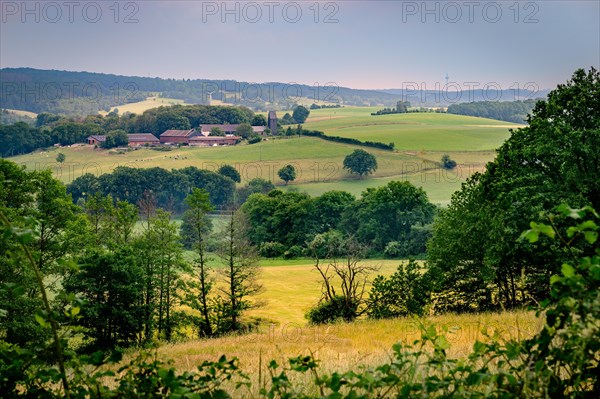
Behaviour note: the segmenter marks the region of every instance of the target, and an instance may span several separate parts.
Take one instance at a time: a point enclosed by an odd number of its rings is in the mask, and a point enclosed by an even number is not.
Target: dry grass
[[[261,281],[265,289],[259,299],[267,300],[264,307],[250,312],[246,317],[259,317],[264,319],[259,331],[250,334],[167,344],[158,347],[157,356],[164,361],[171,360],[174,367],[180,371],[193,371],[204,361],[214,361],[224,354],[229,358],[238,357],[241,370],[250,376],[253,389],[244,393],[244,397],[253,398],[258,396],[258,389],[267,377],[268,373],[267,364],[274,359],[281,365],[286,365],[289,358],[301,355],[311,355],[320,360],[320,373],[342,372],[382,364],[390,359],[392,346],[397,342],[410,343],[420,338],[420,327],[423,323],[435,325],[438,331],[445,333],[451,346],[447,353],[451,357],[463,357],[470,353],[475,340],[486,340],[495,333],[501,339],[515,338],[520,339],[530,337],[541,329],[542,321],[532,312],[524,311],[457,315],[451,314],[422,318],[401,318],[390,320],[374,320],[362,319],[355,322],[321,326],[308,325],[303,316],[305,311],[316,303],[320,295],[320,282],[311,264],[291,264],[284,266],[273,265],[273,260],[262,267]],[[391,275],[400,261],[368,261],[379,266],[379,274]],[[312,387],[312,376],[291,374],[292,382],[299,386]]]
[[[447,353],[451,357],[463,357],[470,353],[475,340],[488,340],[487,336],[497,333],[504,339],[512,338],[521,339],[531,336],[541,328],[541,322],[532,312],[521,312],[490,313],[471,315],[449,315],[430,317],[423,320],[404,318],[389,320],[361,320],[350,324],[344,323],[327,326],[301,326],[296,324],[272,325],[260,332],[246,335],[226,337],[216,339],[191,341],[183,343],[164,345],[158,349],[158,357],[164,360],[171,359],[175,368],[179,370],[193,370],[205,360],[216,360],[222,354],[239,359],[241,369],[248,374],[254,388],[260,386],[259,379],[263,381],[268,371],[266,366],[270,360],[275,360],[281,365],[286,365],[289,358],[301,355],[311,355],[320,360],[320,373],[342,372],[352,370],[357,371],[364,366],[374,366],[384,363],[390,359],[392,345],[398,342],[409,343],[420,337],[420,324],[424,322],[434,324],[439,332],[445,331],[451,346]],[[295,382],[304,386],[312,385],[310,375],[295,376]],[[250,391],[250,397],[255,396],[255,391]]]
[[[166,98],[156,96],[154,97],[148,97],[146,100],[133,103],[125,104],[113,107],[110,111],[119,110],[119,116],[127,112],[138,114],[142,114],[144,111],[162,106],[170,106],[178,104],[186,105],[185,101],[176,99]],[[109,113],[105,111],[99,111],[99,114],[104,115]]]

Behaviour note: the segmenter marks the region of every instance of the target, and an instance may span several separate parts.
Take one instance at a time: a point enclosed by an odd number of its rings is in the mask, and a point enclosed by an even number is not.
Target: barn
[[[129,146],[134,147],[146,145],[156,145],[160,144],[160,140],[157,137],[150,133],[136,133],[132,134],[128,134]]]
[[[219,136],[204,136],[196,136],[190,139],[189,145],[194,146],[213,146],[234,145],[238,143],[242,138],[238,136],[228,135],[223,137]]]
[[[191,138],[201,135],[202,134],[195,129],[189,130],[167,130],[160,135],[160,143],[165,144],[189,144]]]
[[[100,145],[106,141],[106,136],[104,135],[90,135],[86,140],[87,144],[92,145]]]

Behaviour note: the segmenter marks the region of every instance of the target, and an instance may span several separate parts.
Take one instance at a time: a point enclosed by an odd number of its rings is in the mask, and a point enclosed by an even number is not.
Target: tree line
[[[56,319],[56,323],[72,323],[83,328],[83,343],[79,350],[87,351],[136,345],[158,339],[169,341],[179,336],[186,336],[190,326],[200,337],[220,335],[249,328],[240,318],[244,311],[254,306],[251,296],[258,291],[255,248],[248,242],[243,214],[231,210],[228,214],[226,227],[215,233],[213,253],[218,257],[223,267],[212,273],[206,264],[207,256],[194,244],[197,255],[191,260],[184,258],[179,225],[173,221],[171,213],[161,208],[153,192],[147,191],[135,204],[96,192],[75,204],[64,185],[52,177],[50,171],[30,172],[8,161],[0,160],[1,189],[0,210],[5,218],[19,228],[33,230],[22,240],[7,233],[0,238],[2,253],[0,257],[2,320],[0,338],[5,342],[25,346],[39,344],[50,338],[36,311],[43,307],[37,273],[22,266],[26,255],[34,261],[37,272],[61,284],[48,288],[57,295],[48,302],[52,313],[69,302],[68,310],[74,319],[68,320],[61,316]],[[197,243],[210,233],[210,225],[205,215],[212,207],[209,194],[204,189],[194,188],[185,198],[186,206],[185,221],[198,229],[197,235],[190,238]],[[198,313],[181,311],[182,306],[190,308]],[[25,254],[18,252],[20,245],[26,248]]]
[[[486,118],[493,119],[522,124],[526,122],[527,116],[535,107],[537,100],[531,99],[521,101],[484,101],[465,103],[453,104],[448,106],[447,113]]]

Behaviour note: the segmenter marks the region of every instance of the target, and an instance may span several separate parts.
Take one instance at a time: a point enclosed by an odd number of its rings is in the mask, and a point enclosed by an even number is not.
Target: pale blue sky
[[[404,82],[425,82],[430,89],[437,83],[443,84],[446,71],[455,83],[476,82],[481,85],[495,82],[504,89],[533,82],[541,88],[551,88],[568,79],[577,67],[600,66],[600,1],[503,1],[499,2],[375,1],[299,2],[271,1],[242,2],[162,1],[120,2],[118,15],[113,1],[29,2],[24,8],[21,1],[2,1],[0,5],[0,67],[29,67],[169,78],[231,79],[254,82],[277,81],[324,85],[328,82],[355,88],[401,88]],[[323,21],[329,15],[331,24]],[[127,15],[131,23],[125,23]]]

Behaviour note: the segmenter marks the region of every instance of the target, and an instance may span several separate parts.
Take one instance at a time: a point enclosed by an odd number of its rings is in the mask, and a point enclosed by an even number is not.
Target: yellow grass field
[[[178,104],[185,105],[187,104],[182,100],[166,98],[156,96],[150,97],[143,101],[121,105],[111,108],[111,112],[118,108],[119,116],[127,112],[131,113],[140,114],[149,109],[156,108],[162,106],[170,106]],[[109,113],[105,111],[99,111],[99,114],[104,115]]]
[[[35,119],[37,116],[37,114],[33,112],[19,110],[7,109],[8,112],[23,116],[27,116]]]
[[[460,315],[452,314],[422,318],[403,318],[388,320],[375,320],[361,319],[353,323],[341,323],[323,326],[308,325],[303,316],[307,309],[316,304],[320,296],[320,280],[311,263],[292,265],[263,267],[260,280],[264,287],[264,292],[257,298],[265,302],[263,307],[250,311],[246,317],[259,317],[264,321],[259,331],[250,334],[161,345],[157,351],[160,358],[164,360],[171,359],[178,370],[192,370],[204,360],[216,360],[221,354],[239,358],[241,368],[249,374],[254,388],[258,386],[259,373],[264,379],[267,374],[266,366],[271,359],[285,365],[290,357],[312,354],[321,361],[321,372],[357,370],[363,366],[371,366],[383,363],[389,359],[392,345],[398,342],[409,343],[420,337],[420,326],[424,323],[435,325],[438,331],[445,333],[451,346],[447,353],[452,357],[464,357],[470,352],[475,340],[486,340],[486,334],[490,336],[496,334],[504,339],[509,338],[523,339],[531,336],[541,329],[542,323],[532,312],[525,311]],[[393,272],[401,261],[368,261],[380,267],[379,273],[387,275]],[[304,384],[311,384],[305,375],[296,382]],[[251,391],[249,398],[257,393]]]

